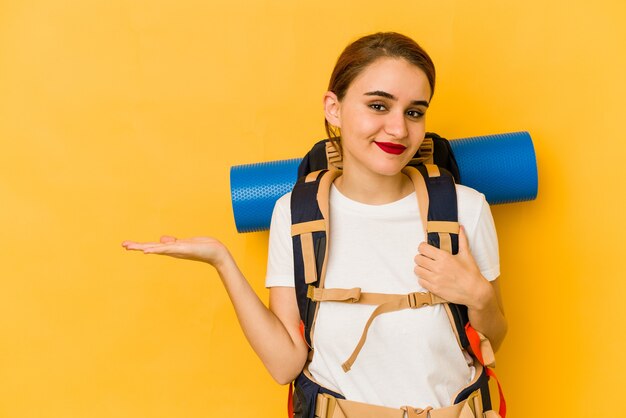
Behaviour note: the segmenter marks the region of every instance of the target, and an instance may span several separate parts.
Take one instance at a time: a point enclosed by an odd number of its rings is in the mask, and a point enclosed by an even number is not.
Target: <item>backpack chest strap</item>
[[[308,288],[307,297],[315,302],[328,301],[351,303],[356,303],[368,305],[380,305],[392,302],[397,303],[406,300],[406,306],[401,309],[410,308],[417,308],[446,302],[445,300],[429,292],[414,292],[406,294],[391,294],[367,292],[362,292],[360,288],[343,289],[339,288],[320,288],[310,285]]]
[[[317,302],[329,301],[349,303],[355,303],[371,305],[378,305],[371,314],[365,326],[360,339],[350,357],[341,365],[345,373],[349,371],[365,343],[368,331],[375,318],[381,314],[393,312],[406,309],[416,309],[437,304],[447,303],[445,300],[429,292],[414,292],[407,294],[389,294],[362,292],[360,288],[344,289],[339,289],[317,288],[314,286],[309,286],[307,296],[310,299]]]

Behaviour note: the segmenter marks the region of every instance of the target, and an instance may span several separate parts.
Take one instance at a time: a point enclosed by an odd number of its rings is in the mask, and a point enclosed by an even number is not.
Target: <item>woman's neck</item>
[[[414,188],[410,178],[401,172],[391,176],[381,175],[366,171],[361,171],[357,169],[350,169],[346,170],[344,166],[343,174],[333,182],[340,192],[347,197],[358,202],[373,205],[379,205],[393,202],[399,200],[413,192]]]

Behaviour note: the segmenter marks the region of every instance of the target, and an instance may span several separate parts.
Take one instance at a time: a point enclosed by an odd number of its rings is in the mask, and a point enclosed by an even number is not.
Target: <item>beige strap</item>
[[[416,415],[407,414],[408,417],[439,418],[483,418],[482,409],[478,410],[472,408],[475,398],[480,397],[480,391],[478,390],[471,394],[469,398],[457,404],[452,405],[448,407],[428,410],[419,410],[421,409],[416,410]],[[422,415],[418,414],[421,411]]]
[[[440,249],[441,249],[451,254],[452,254],[452,244],[451,235],[448,233],[440,233],[438,234],[439,238],[439,245]]]
[[[318,205],[322,214],[324,219],[329,220],[329,201],[330,187],[336,178],[340,176],[342,172],[339,170],[329,170],[320,181],[317,197]]]
[[[316,399],[315,418],[403,418],[406,416],[408,418],[483,418],[482,404],[480,402],[480,389],[470,394],[467,400],[461,402],[447,407],[434,409],[429,407],[423,409],[410,407],[406,406],[401,408],[393,408],[336,398],[327,394],[318,394]],[[497,417],[497,415],[485,415],[488,417]],[[478,402],[475,401],[479,398]]]
[[[317,170],[319,171],[314,171],[309,173],[305,178],[305,183],[316,181],[318,177],[322,170]]]
[[[300,235],[301,244],[303,261],[304,267],[305,283],[309,284],[313,283],[317,281],[317,272],[313,242],[312,233],[308,232]]]
[[[315,418],[403,418],[405,410],[392,408],[335,398],[327,394],[318,394],[316,399]]]
[[[466,401],[461,410],[458,416],[458,418],[476,418],[477,416],[482,418],[482,413],[479,415],[475,414],[472,408],[471,403]]]
[[[318,189],[317,198],[318,206],[325,221],[327,241],[330,236],[329,209],[329,197],[331,184],[341,174],[341,170],[329,170],[321,179]],[[319,287],[324,288],[325,278],[329,256],[329,245],[326,245],[324,257],[319,279]],[[319,303],[316,307],[313,319],[312,327],[309,332],[310,340],[313,341],[318,312],[320,307]]]
[[[341,175],[341,170],[329,170],[322,178],[318,187],[317,200],[319,208],[325,221],[325,225],[327,237],[327,243],[330,236],[329,210],[329,197],[331,185],[337,177]],[[326,246],[320,281],[320,287],[324,287],[326,269],[328,262],[328,255],[329,245]],[[314,323],[315,325],[315,318]]]
[[[427,221],[427,232],[431,233],[432,232],[442,232],[449,233],[458,234],[460,229],[459,223],[454,221]]]
[[[428,221],[426,229],[427,234],[435,232],[439,234],[440,249],[452,254],[452,240],[450,234],[459,234],[459,222],[439,221]],[[428,176],[432,178],[441,176],[440,170],[437,165],[431,164],[423,164],[426,168]],[[427,237],[425,241],[428,241]]]
[[[467,400],[467,406],[472,409],[471,413],[472,412],[477,415],[480,413],[482,414],[483,410],[482,396],[475,396],[471,397],[471,395]],[[475,415],[471,415],[472,418]]]
[[[365,326],[360,339],[352,354],[342,365],[343,372],[348,372],[351,368],[365,342],[369,328],[376,317],[384,313],[388,313],[410,308],[414,309],[441,303],[445,303],[445,300],[429,292],[415,292],[394,299],[388,302],[382,304],[376,307],[370,316]]]
[[[427,229],[428,233],[438,233],[440,245],[440,249],[452,254],[452,243],[451,234],[458,234],[460,228],[458,222],[448,221],[429,221],[427,224]]]
[[[407,418],[429,418],[430,416],[430,412],[434,409],[431,407],[427,407],[426,409],[418,408],[407,407],[403,407],[407,414]]]
[[[315,405],[315,417],[322,418],[327,418],[336,417],[335,413],[335,409],[338,399],[328,394],[318,394]],[[345,417],[345,415],[342,416]]]
[[[405,167],[402,172],[410,178],[414,186],[416,193],[420,215],[426,242],[427,242],[427,224],[429,204],[429,198],[425,181],[421,173],[415,167]]]
[[[307,292],[307,297],[312,300],[317,302],[324,301],[346,302],[353,303],[359,302],[361,295],[361,288],[345,289],[334,289],[316,288],[315,286],[309,285]]]
[[[326,230],[326,223],[324,219],[318,220],[298,223],[296,224],[292,224],[291,229],[291,235],[294,236],[306,233],[318,232]]]
[[[317,302],[328,301],[352,303],[357,303],[367,305],[380,305],[401,299],[413,298],[411,303],[417,304],[417,299],[422,297],[415,298],[413,295],[421,293],[409,294],[388,294],[378,293],[362,292],[360,288],[344,289],[336,289],[318,288],[310,284],[307,293],[307,297],[312,300]],[[443,301],[442,299],[432,295],[432,301]]]
[[[432,178],[435,177],[439,177],[441,174],[438,166],[434,164],[424,164],[424,165],[426,168],[428,176]]]

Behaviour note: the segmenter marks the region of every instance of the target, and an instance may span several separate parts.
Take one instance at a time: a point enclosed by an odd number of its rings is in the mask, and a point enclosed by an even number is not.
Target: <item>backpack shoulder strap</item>
[[[456,190],[453,176],[448,172],[433,164],[425,164],[417,167],[424,178],[428,194],[428,202],[427,225],[426,230],[428,243],[442,249],[454,254],[458,254],[458,234],[459,230],[458,217],[458,208]]]
[[[424,164],[416,167],[407,167],[404,171],[414,183],[418,197],[418,201],[427,242],[432,245],[454,254],[458,254],[458,234],[459,230],[458,215],[458,205],[454,177],[447,171],[431,164]],[[449,303],[447,310],[460,346],[465,349],[469,346],[469,341],[466,335],[465,327],[469,320],[466,306]]]
[[[312,348],[312,331],[314,327],[314,320],[317,310],[317,303],[306,296],[310,285],[317,287],[323,287],[326,268],[327,250],[327,241],[329,222],[329,197],[330,187],[335,178],[341,173],[336,170],[320,170],[308,174],[298,180],[292,191],[291,200],[291,207],[292,225],[291,229],[294,263],[295,290],[301,319],[304,326],[304,338]]]

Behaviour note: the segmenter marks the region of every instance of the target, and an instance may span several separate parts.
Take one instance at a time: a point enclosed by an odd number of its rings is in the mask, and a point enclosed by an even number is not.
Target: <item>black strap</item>
[[[305,182],[305,177],[301,177],[293,188],[291,198],[291,208],[292,224],[295,224],[324,219],[317,201],[317,193],[321,179],[327,171],[323,170],[314,181]],[[312,301],[307,297],[308,285],[305,281],[304,264],[301,240],[299,234],[292,237],[294,261],[295,290],[301,319],[304,324],[304,337],[311,348],[312,344],[310,333],[313,321],[317,302]],[[312,234],[318,280],[310,285],[318,287],[324,261],[326,246],[326,231],[319,231]]]

